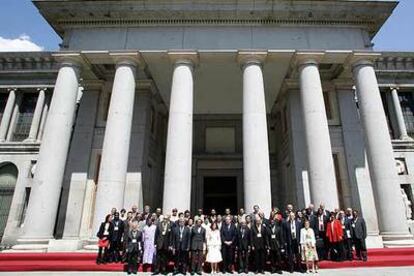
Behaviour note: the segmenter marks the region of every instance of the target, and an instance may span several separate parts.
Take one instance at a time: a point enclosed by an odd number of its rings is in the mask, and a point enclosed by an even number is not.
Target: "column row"
[[[58,208],[59,199],[74,117],[79,83],[79,61],[74,59],[63,61],[58,75],[42,142],[28,210],[25,237],[33,239],[47,239],[52,237]],[[371,62],[359,62],[354,64],[354,77],[360,104],[361,121],[365,133],[367,153],[382,233],[388,235],[404,235],[408,233],[394,165],[393,152],[373,66]],[[113,58],[117,64],[104,139],[95,210],[94,230],[98,228],[99,223],[112,207],[123,208],[124,189],[126,180],[136,82],[135,77],[139,59],[135,57],[118,56]],[[180,55],[171,55],[174,63],[172,80],[166,156],[163,207],[167,212],[175,206],[181,210],[190,209],[192,166],[193,97],[194,92],[193,69],[197,60],[196,55]],[[255,204],[260,204],[265,213],[271,210],[271,189],[265,95],[262,66],[265,56],[247,54],[240,57],[243,76],[243,151],[245,207],[249,209]],[[304,117],[304,129],[307,152],[311,198],[314,203],[324,202],[328,208],[334,208],[338,206],[337,192],[327,118],[325,111],[322,89],[317,60],[303,59],[298,64],[302,109]],[[14,101],[15,95],[11,94],[10,101]],[[36,118],[34,125],[38,125],[40,120]],[[39,98],[39,106],[43,98]]]
[[[18,114],[20,105],[22,104],[22,100],[23,92],[19,93],[16,89],[9,89],[9,93],[1,121],[0,126],[0,142],[11,141],[13,140],[13,128],[16,123],[15,118]],[[42,130],[42,118],[46,119],[44,113],[47,108],[46,97],[46,88],[39,88],[38,91],[36,103],[32,119],[30,126],[30,130],[27,137],[23,142],[32,143],[40,141]]]

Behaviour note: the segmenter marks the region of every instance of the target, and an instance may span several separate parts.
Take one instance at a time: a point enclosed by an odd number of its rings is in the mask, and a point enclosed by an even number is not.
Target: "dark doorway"
[[[211,209],[215,209],[219,214],[223,214],[226,208],[230,208],[232,213],[237,213],[237,177],[229,177],[204,177],[204,207],[205,213],[209,213]]]

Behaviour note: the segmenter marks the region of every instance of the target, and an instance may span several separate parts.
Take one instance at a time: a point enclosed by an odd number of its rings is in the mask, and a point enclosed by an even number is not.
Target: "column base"
[[[17,244],[13,246],[12,245],[11,251],[18,252],[47,252],[48,247],[49,239],[40,239],[32,238],[34,239],[28,238],[17,239]]]
[[[377,234],[372,234],[374,235],[368,235],[366,239],[366,244],[367,248],[382,248],[384,247],[383,242],[383,240],[381,236]]]
[[[400,140],[407,141],[414,141],[414,139],[407,135],[408,136],[404,136],[400,137]]]
[[[42,253],[51,252],[73,252],[83,248],[85,242],[79,239],[63,239],[59,240],[53,239],[17,239],[18,244],[14,245],[9,252],[44,252]]]
[[[37,139],[32,138],[28,138],[24,140],[23,139],[23,143],[39,143],[41,142]]]

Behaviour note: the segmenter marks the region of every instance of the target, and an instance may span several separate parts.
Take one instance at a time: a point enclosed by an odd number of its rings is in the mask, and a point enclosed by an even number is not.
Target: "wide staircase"
[[[77,252],[75,253],[4,253],[0,254],[0,271],[4,272],[7,271],[123,271],[123,265],[119,263],[115,264],[98,265],[95,263],[96,253]],[[357,267],[381,267],[404,266],[414,266],[414,247],[409,248],[394,248],[372,249],[368,250],[368,261],[366,262],[356,260],[352,261],[337,262],[325,261],[320,262],[321,269],[335,269]]]

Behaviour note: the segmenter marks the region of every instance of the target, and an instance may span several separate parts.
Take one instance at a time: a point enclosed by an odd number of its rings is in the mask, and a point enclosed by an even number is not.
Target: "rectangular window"
[[[19,107],[16,123],[12,138],[12,141],[22,141],[28,137],[30,130],[34,112],[38,95],[33,93],[25,93],[23,97],[22,101]]]

